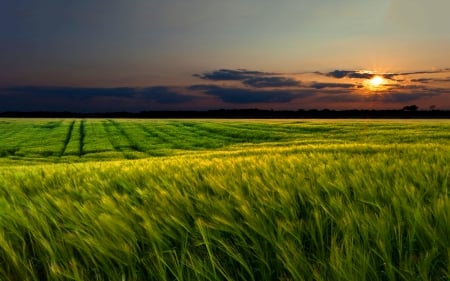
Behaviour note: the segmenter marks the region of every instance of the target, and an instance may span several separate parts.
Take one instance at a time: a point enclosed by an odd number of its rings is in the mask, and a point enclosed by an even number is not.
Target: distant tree
[[[432,111],[436,109],[436,105],[430,105],[429,109],[430,107],[430,111],[431,109]]]
[[[418,106],[416,105],[407,105],[409,106],[404,106],[402,110],[405,111],[416,111],[418,110]]]

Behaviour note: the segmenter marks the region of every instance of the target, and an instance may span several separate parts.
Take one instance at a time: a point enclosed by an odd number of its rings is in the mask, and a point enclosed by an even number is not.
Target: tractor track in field
[[[64,144],[62,149],[59,155],[59,158],[61,158],[64,154],[66,150],[71,138],[72,138],[73,130],[75,124],[75,120],[74,122],[73,120],[69,126],[69,127],[65,140],[64,139]]]
[[[82,157],[84,153],[83,154],[84,145],[85,133],[86,135],[85,126],[85,120],[81,120],[79,133],[80,133],[79,150],[79,157]]]
[[[128,143],[130,148],[134,150],[139,152],[146,153],[146,151],[140,147],[138,147],[140,146],[133,141],[133,140],[126,132],[119,123],[113,120],[108,120],[120,133],[120,134],[124,136]]]
[[[114,150],[119,152],[122,153],[123,156],[125,156],[124,152],[121,146],[112,138],[108,137],[108,140],[114,149]],[[108,126],[107,122],[109,122],[109,120],[107,121],[102,122],[102,124],[108,136],[112,134],[109,127]]]
[[[120,145],[114,138],[110,137],[108,139],[114,150],[121,153],[125,159],[131,159],[129,153],[127,153],[127,148],[132,149],[130,150],[139,152],[143,153],[147,153],[141,149],[138,148],[137,145],[132,142],[129,137],[120,126],[119,124],[114,124],[116,123],[112,120],[107,120],[102,123],[105,130],[108,135],[111,136],[115,133],[111,131],[114,130],[114,129],[124,137],[128,144],[129,145]]]
[[[198,148],[205,147],[205,145],[201,143],[201,139],[207,137],[211,139],[216,139],[210,136],[208,136],[192,131],[190,127],[179,124],[171,123],[164,125],[164,128],[157,126],[153,126],[149,127],[139,123],[140,129],[147,135],[159,141],[154,145],[163,144],[172,149],[185,149],[190,150]]]

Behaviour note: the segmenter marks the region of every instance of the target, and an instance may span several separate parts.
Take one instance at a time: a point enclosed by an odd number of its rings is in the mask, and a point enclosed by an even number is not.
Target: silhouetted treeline
[[[402,118],[428,118],[445,119],[450,118],[450,110],[432,110],[428,111],[410,110],[404,108],[400,110],[331,110],[327,109],[321,110],[299,110],[295,111],[273,110],[249,109],[225,110],[227,109],[202,111],[143,111],[138,113],[126,112],[88,113],[62,112],[6,112],[0,113],[0,117],[29,118],[205,118],[254,119],[285,119],[283,118],[292,119],[313,118],[334,119],[357,118],[378,119],[385,118],[389,119]]]

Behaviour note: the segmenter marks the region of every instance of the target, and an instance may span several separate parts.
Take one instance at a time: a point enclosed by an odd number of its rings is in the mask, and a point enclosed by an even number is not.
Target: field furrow
[[[97,160],[104,159],[102,160],[115,159],[123,159],[123,154],[115,149],[112,145],[108,133],[105,129],[104,120],[84,120],[83,127],[80,126],[80,154],[84,160]]]
[[[144,152],[144,150],[141,146],[141,144],[131,137],[129,131],[134,131],[136,127],[132,125],[131,126],[129,122],[118,122],[113,120],[109,120],[110,123],[115,127],[117,132],[121,134],[120,135],[124,137],[128,144],[126,147],[128,147],[138,152]]]
[[[191,136],[191,140],[193,140],[192,148],[197,149],[207,149],[220,148],[228,145],[233,143],[231,139],[219,134],[215,134],[210,131],[202,129],[194,125],[196,123],[186,122],[173,122],[172,125],[177,128],[177,130],[183,131],[187,135]]]
[[[256,132],[243,129],[230,127],[222,123],[224,122],[204,123],[198,122],[192,126],[208,131],[211,135],[217,135],[225,139],[227,139],[234,144],[256,142],[254,143],[269,141],[274,141],[281,140],[281,137],[271,134],[266,131],[262,131]]]
[[[85,123],[86,122],[85,120],[81,120],[80,122],[79,133],[79,157],[81,157],[84,153],[85,138],[86,134]]]
[[[121,153],[125,159],[129,159],[140,158],[135,156],[136,149],[135,148],[128,138],[121,129],[119,125],[118,127],[113,121],[109,120],[104,120],[102,124],[108,136],[108,139],[115,151]]]
[[[175,131],[171,124],[169,120],[165,122],[158,122],[146,124],[141,124],[141,129],[150,137],[152,141],[150,144],[149,148],[156,153],[158,153],[158,151],[162,151],[170,149],[186,149],[187,145],[185,145],[191,141],[191,137],[187,138],[184,135],[182,131]]]
[[[31,127],[31,125],[18,122],[6,122],[8,123],[2,122],[4,123],[0,123],[0,130],[1,134],[0,135],[2,141],[0,148],[0,157],[14,156],[15,153],[19,150],[19,146],[22,139],[21,137],[24,132]]]
[[[217,128],[213,125],[207,123],[203,124],[196,122],[182,122],[181,124],[190,131],[206,139],[211,139],[212,142],[216,144],[220,147],[235,143],[235,139],[229,136],[224,134],[221,130]]]
[[[80,147],[81,141],[80,143],[81,135],[80,137],[81,124],[82,124],[81,120],[74,120],[73,123],[70,137],[70,139],[68,135],[66,138],[66,142],[68,137],[69,139],[65,146],[64,151],[60,158],[60,162],[74,161],[78,160],[81,154],[80,151]]]
[[[100,120],[93,119],[75,120],[38,120],[34,121],[6,119],[0,122],[0,131],[2,138],[0,149],[0,158],[8,159],[7,164],[12,161],[45,162],[58,162],[129,159],[174,155],[212,150],[234,150],[251,146],[286,146],[294,144],[304,145],[323,144],[343,144],[347,143],[362,144],[385,144],[387,138],[391,144],[418,143],[426,143],[447,144],[450,139],[450,125],[446,122],[418,122],[350,120],[346,121],[320,120],[312,122],[291,120],[274,120],[268,121],[254,120],[245,122],[237,120],[210,120],[206,121],[190,120]]]
[[[45,161],[59,157],[61,150],[63,149],[68,127],[71,123],[67,121],[41,121],[29,126],[15,135],[16,140],[15,141],[16,145],[19,149],[14,153],[14,157],[21,158],[40,158]]]
[[[174,151],[176,147],[171,146],[168,140],[164,138],[164,136],[155,132],[155,131],[147,128],[140,123],[125,121],[114,121],[115,125],[118,129],[122,135],[124,135],[128,142],[131,149],[135,150],[135,154],[134,156],[138,158],[152,156],[161,156],[169,154],[169,150]]]
[[[66,138],[64,142],[64,145],[59,156],[60,157],[64,154],[70,141],[72,137],[73,129],[74,129],[75,121],[72,121],[70,125],[69,126]]]

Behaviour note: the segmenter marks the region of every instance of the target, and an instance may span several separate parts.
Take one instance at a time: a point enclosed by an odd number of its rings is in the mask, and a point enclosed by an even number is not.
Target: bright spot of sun
[[[382,76],[377,75],[369,79],[364,82],[365,87],[372,91],[375,91],[382,90],[386,87],[383,86],[387,84],[387,80],[382,77]]]
[[[374,76],[369,82],[372,87],[378,87],[384,84],[384,79],[380,76]]]

